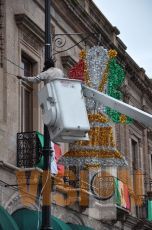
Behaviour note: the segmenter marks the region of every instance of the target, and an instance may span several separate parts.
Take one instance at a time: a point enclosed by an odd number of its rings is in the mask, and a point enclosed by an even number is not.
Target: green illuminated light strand
[[[116,63],[116,58],[112,58],[109,60],[108,67],[108,79],[107,94],[110,96],[119,100],[123,100],[123,95],[119,90],[119,89],[124,82],[125,78],[125,73],[123,69],[120,65]],[[109,117],[113,122],[118,123],[122,123],[120,118],[122,114],[108,107],[106,107],[106,112]],[[133,122],[133,119],[129,117],[126,116],[126,118],[123,124],[129,124]]]

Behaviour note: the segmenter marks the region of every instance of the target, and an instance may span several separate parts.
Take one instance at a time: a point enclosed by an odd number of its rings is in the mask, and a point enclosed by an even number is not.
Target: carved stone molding
[[[150,129],[148,129],[147,133],[148,139],[152,140],[152,130]]]
[[[129,130],[129,134],[131,137],[134,133],[130,128]]]
[[[152,85],[148,78],[146,80],[146,76],[144,80],[142,80],[140,75],[138,74],[134,74],[130,79],[136,86],[137,88],[141,90],[144,94],[151,98],[152,96]]]
[[[39,42],[44,44],[45,33],[44,32],[40,27],[25,14],[16,14],[15,17],[16,24],[19,25],[17,26],[23,30],[27,30],[26,31],[28,30],[32,36],[34,36]]]
[[[128,85],[124,84],[121,88],[121,92],[123,93],[124,97],[124,102],[129,103],[129,101],[131,97],[131,93],[129,88]]]
[[[152,82],[148,78],[145,73],[145,71],[142,67],[141,69],[127,53],[126,56],[125,69],[128,74],[129,78],[129,81],[135,83],[133,84],[137,86],[136,87],[142,91],[146,95],[151,98],[152,96]]]
[[[68,215],[64,216],[61,217],[66,220],[66,223],[71,223],[81,225],[85,225],[82,219],[78,214],[74,213],[68,213]]]
[[[76,64],[76,62],[72,57],[68,55],[69,56],[62,56],[61,58],[62,64],[65,69],[69,69],[70,68],[75,64]]]
[[[138,147],[143,148],[144,140],[141,138],[138,139],[139,145],[140,146]]]
[[[22,208],[26,208],[21,202],[20,196],[18,192],[17,192],[15,193],[14,193],[5,205],[4,208],[11,214],[17,210]],[[38,205],[31,205],[30,208],[34,210],[38,210]]]

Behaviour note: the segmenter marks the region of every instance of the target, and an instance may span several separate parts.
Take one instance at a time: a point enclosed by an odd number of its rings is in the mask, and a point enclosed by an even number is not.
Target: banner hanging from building
[[[60,146],[58,144],[51,142],[52,151],[53,151],[52,155],[51,164],[51,174],[57,174],[63,176],[64,174],[64,166],[59,164],[58,165],[58,161],[62,154]],[[44,137],[40,132],[36,131],[38,138],[40,142],[42,149],[44,145]],[[42,156],[40,160],[37,164],[36,166],[42,169],[43,169],[44,163],[44,157]]]
[[[121,181],[117,178],[115,178],[115,188],[116,200],[116,204],[119,205],[119,206],[124,208],[130,210],[130,200],[129,195],[128,186]]]

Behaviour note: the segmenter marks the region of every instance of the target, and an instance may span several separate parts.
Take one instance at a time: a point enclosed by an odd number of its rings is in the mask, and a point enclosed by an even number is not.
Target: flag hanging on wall
[[[128,186],[121,181],[117,178],[115,178],[115,187],[116,201],[117,205],[118,205],[126,209],[130,210],[130,202],[129,195]]]
[[[58,165],[58,161],[62,154],[61,149],[59,145],[60,144],[58,144],[51,142],[52,152],[53,150],[51,161],[51,174],[58,174],[63,176],[64,174],[64,166],[63,166],[59,164]],[[43,148],[44,144],[44,137],[41,133],[37,131],[38,132],[36,132],[42,148]],[[42,169],[43,169],[44,161],[44,157],[42,156],[40,160],[37,164],[36,166]]]

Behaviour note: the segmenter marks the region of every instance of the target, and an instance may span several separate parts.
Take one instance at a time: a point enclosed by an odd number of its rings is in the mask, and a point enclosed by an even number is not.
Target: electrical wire
[[[84,38],[78,42],[76,43],[72,46],[66,49],[61,51],[56,51],[55,49],[56,53],[53,53],[52,57],[53,56],[55,55],[69,50],[80,44],[81,42],[85,41],[85,47],[86,45],[86,41],[92,34],[95,35],[93,34],[98,34],[100,33],[91,33],[89,34]],[[6,60],[14,65],[19,68],[23,70],[25,69],[19,65],[15,63],[11,60],[5,57],[3,58],[6,59]],[[14,74],[9,73],[9,74],[14,75]],[[101,33],[100,36],[101,38]]]
[[[39,229],[39,219],[40,207],[40,203],[43,191],[49,179],[49,176],[50,172],[48,169],[47,177],[45,183],[42,188],[39,196],[38,203],[38,215],[37,226],[37,230]]]
[[[18,185],[11,185],[1,180],[0,179],[0,183],[4,184],[2,185],[0,185],[1,186],[6,188],[8,186],[13,190],[18,192],[19,190],[17,187],[19,187]],[[23,191],[20,187],[20,190],[21,191],[22,191],[26,194],[32,196],[33,196],[31,193]],[[39,200],[39,196],[37,195],[36,194],[36,199]]]
[[[66,49],[61,51],[57,51],[55,50],[57,52],[52,55],[53,56],[57,54],[61,53],[65,51],[67,51],[73,48],[79,44],[84,41],[89,37],[92,35],[90,34],[88,35],[80,41],[76,43],[72,46]],[[5,57],[4,57],[6,60],[15,66],[23,70],[25,69],[19,65],[15,63],[11,60]],[[16,75],[9,73],[8,74],[16,76]]]
[[[49,177],[49,175],[50,171],[48,170],[47,176],[44,186],[42,188],[39,196],[36,196],[36,199],[38,199],[38,210],[37,208],[38,215],[37,226],[37,230],[39,229],[39,219],[40,207],[41,197],[43,196],[41,196],[46,185],[48,181]],[[0,183],[2,183],[2,185],[0,185],[1,187],[5,187],[5,189],[8,185],[12,190],[17,191],[19,190],[17,189],[19,188],[13,187],[18,185],[11,185],[1,180],[0,179]],[[25,194],[33,196],[31,195],[33,194],[28,194],[30,193],[24,191]],[[21,188],[20,191],[23,191]]]
[[[16,77],[18,75],[7,72],[3,72],[8,74],[11,75],[12,75]]]
[[[11,60],[6,58],[5,56],[5,58],[6,60],[14,65],[19,68],[23,70],[24,70],[24,68],[18,65]]]

